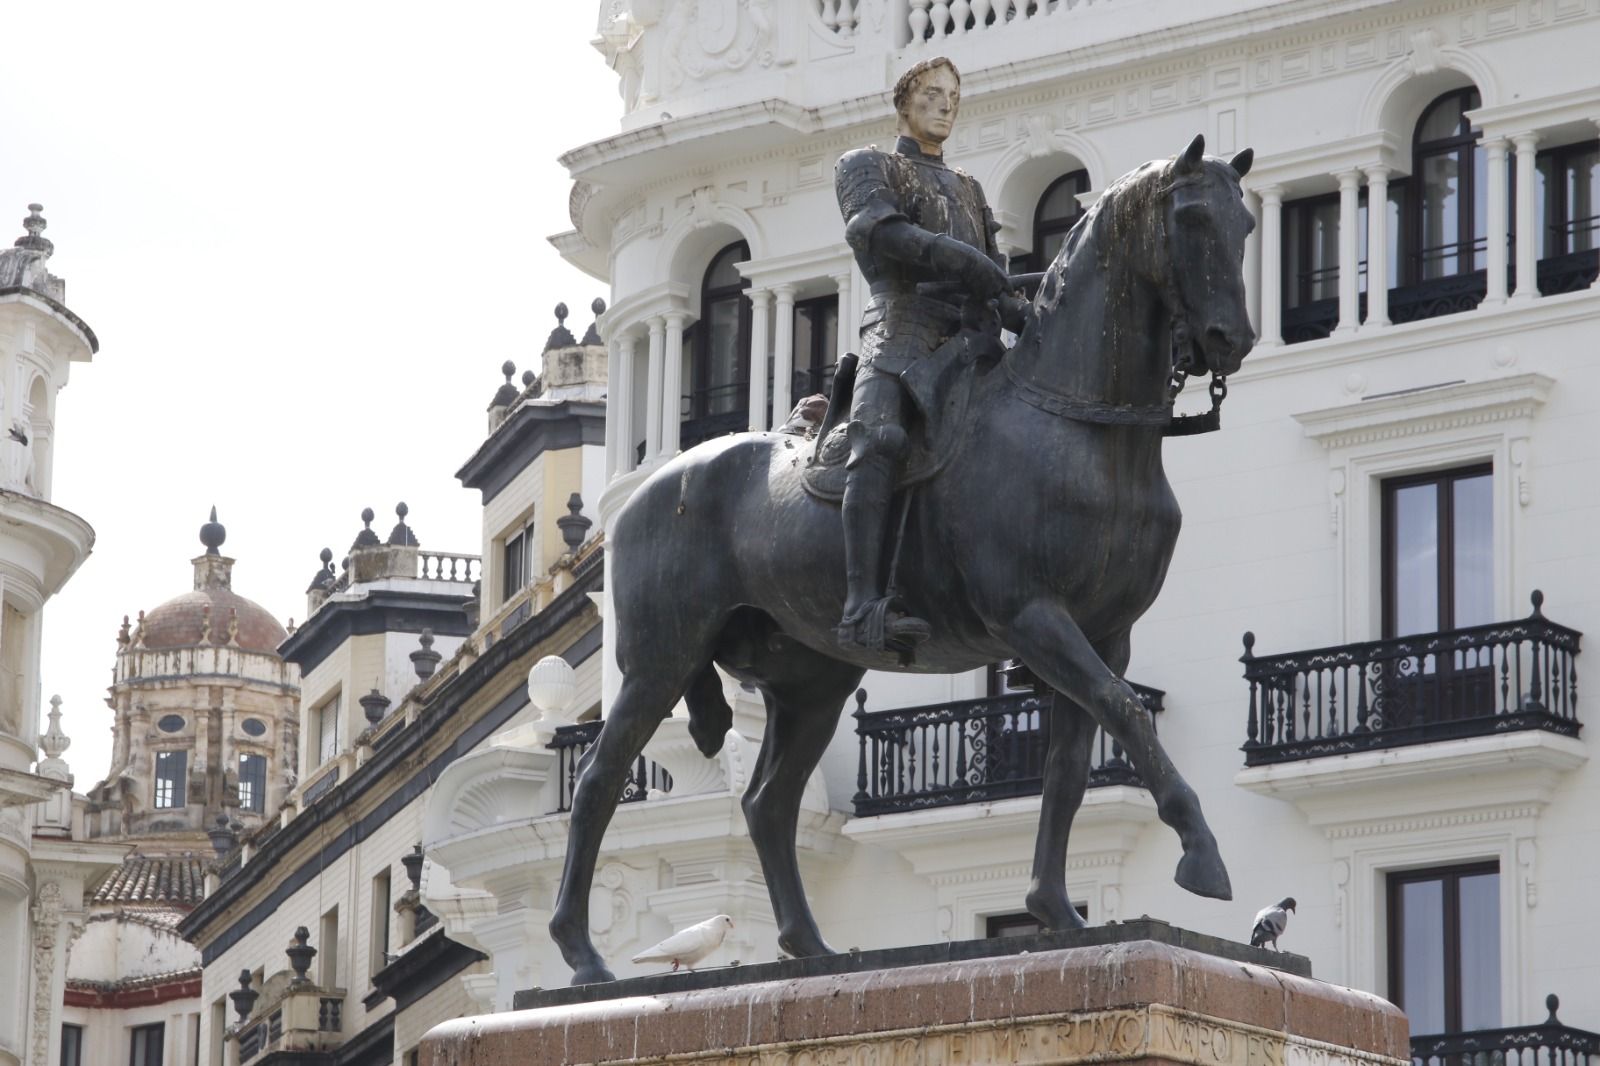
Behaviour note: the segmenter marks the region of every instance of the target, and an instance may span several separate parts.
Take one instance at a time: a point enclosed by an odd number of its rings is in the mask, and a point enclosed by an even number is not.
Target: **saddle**
[[[906,428],[910,442],[896,475],[894,492],[932,479],[965,443],[975,362],[995,355],[996,340],[977,330],[963,329],[932,352],[915,360],[899,377],[918,413]],[[858,359],[853,353],[840,358],[825,416],[815,434],[813,452],[802,472],[802,484],[811,495],[834,504],[842,501],[846,480],[846,463],[850,454],[847,429]]]

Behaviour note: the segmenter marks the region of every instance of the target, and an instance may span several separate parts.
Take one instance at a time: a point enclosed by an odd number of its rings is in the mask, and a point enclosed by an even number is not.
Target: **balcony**
[[[603,724],[601,719],[556,728],[547,748],[557,753],[557,806],[554,813],[569,812],[577,777],[582,767],[583,757],[598,736]],[[673,778],[660,766],[641,754],[627,776],[619,803],[641,802],[647,798],[651,790],[671,791]]]
[[[1255,635],[1245,633],[1243,662],[1250,692],[1244,753],[1247,767],[1525,731],[1542,731],[1564,737],[1578,736],[1575,660],[1582,635],[1542,616],[1543,593],[1533,592],[1533,613],[1523,620],[1265,657],[1254,655]]]
[[[1049,741],[1049,721],[1039,697],[1026,693],[882,711],[867,711],[865,689],[857,692],[856,729],[859,740],[857,791],[853,800],[855,816],[861,817],[1039,795],[1042,787],[1042,768]],[[1089,787],[1120,785],[1143,788],[1137,773],[1116,742],[1097,730]],[[1151,714],[1161,711],[1164,692],[1135,685],[1134,689]]]
[[[1567,1066],[1584,1063],[1600,1055],[1600,1034],[1567,1026],[1557,1018],[1559,998],[1553,994],[1545,997],[1550,1016],[1541,1024],[1437,1035],[1421,1035],[1410,1038],[1414,1066]]]

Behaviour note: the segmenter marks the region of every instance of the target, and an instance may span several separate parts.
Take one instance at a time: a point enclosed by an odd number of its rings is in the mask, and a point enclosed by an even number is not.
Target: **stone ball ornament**
[[[530,702],[546,718],[559,718],[569,709],[576,695],[576,678],[574,669],[561,657],[552,655],[542,658],[531,667],[528,674],[527,689]]]

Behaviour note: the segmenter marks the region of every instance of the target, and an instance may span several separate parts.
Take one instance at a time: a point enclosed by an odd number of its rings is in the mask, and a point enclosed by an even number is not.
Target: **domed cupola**
[[[194,568],[193,590],[167,601],[144,615],[134,640],[144,649],[170,649],[210,645],[224,645],[273,655],[288,635],[284,627],[266,609],[232,591],[231,578],[234,559],[221,555],[219,549],[226,539],[226,528],[217,521],[216,507],[211,508],[210,520],[201,527],[200,539],[207,551],[192,560]]]

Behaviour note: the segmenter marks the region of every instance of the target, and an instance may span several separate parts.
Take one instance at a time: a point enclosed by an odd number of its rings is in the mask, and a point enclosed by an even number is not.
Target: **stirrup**
[[[851,616],[844,618],[836,629],[837,640],[841,647],[878,652],[889,650],[908,653],[931,637],[931,628],[926,621],[906,613],[896,597],[885,596],[874,600]]]

